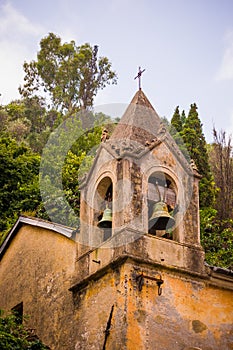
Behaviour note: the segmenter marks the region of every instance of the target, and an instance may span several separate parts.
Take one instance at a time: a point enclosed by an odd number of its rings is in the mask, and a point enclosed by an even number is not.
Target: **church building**
[[[200,242],[199,201],[199,186],[200,176],[194,163],[184,156],[140,87],[110,137],[106,129],[92,166],[80,185],[81,196],[80,209],[80,228],[76,229],[36,218],[20,216],[18,220],[3,243],[0,250],[0,308],[8,310],[15,309],[30,317],[29,323],[43,343],[53,350],[233,350],[233,271],[206,265],[204,252]]]

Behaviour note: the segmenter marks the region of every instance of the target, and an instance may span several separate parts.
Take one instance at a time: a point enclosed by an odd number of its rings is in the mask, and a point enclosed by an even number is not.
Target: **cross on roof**
[[[138,77],[139,83],[139,90],[141,90],[141,77],[142,73],[146,70],[145,69],[141,70],[141,68],[139,65],[139,70],[137,76],[133,79],[137,79]]]

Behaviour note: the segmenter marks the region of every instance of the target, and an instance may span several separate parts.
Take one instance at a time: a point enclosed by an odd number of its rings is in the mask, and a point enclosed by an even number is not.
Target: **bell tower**
[[[173,301],[168,298],[172,291],[172,280],[177,273],[178,282],[182,276],[205,276],[204,252],[200,244],[199,201],[199,185],[200,176],[192,161],[183,155],[144,93],[140,87],[110,137],[106,137],[106,130],[91,169],[81,185],[80,231],[77,235],[78,251],[76,266],[76,274],[71,289],[77,312],[77,317],[80,321],[79,332],[86,335],[81,337],[77,349],[106,348],[99,345],[99,338],[103,339],[104,344],[109,343],[108,349],[154,349],[156,334],[166,339],[170,320],[167,318],[168,328],[164,328],[161,320],[171,313],[175,312]],[[169,335],[170,343],[164,345],[163,349],[172,350],[176,338],[175,331]],[[98,331],[94,324],[102,324]],[[182,321],[180,327],[188,327]],[[135,331],[140,335],[137,339]],[[155,302],[155,298],[161,298]],[[172,322],[171,327],[175,327]]]
[[[200,244],[198,184],[200,176],[192,162],[184,156],[168,132],[165,126],[141,89],[139,89],[133,98],[131,102],[110,138],[105,138],[99,148],[93,165],[85,181],[81,186],[81,232],[78,238],[85,246],[95,248],[102,244],[109,244],[113,247],[131,243],[141,237],[145,236],[159,243],[155,238],[161,238],[169,240],[168,244],[175,242],[190,248],[202,252]],[[188,267],[184,261],[184,268]]]

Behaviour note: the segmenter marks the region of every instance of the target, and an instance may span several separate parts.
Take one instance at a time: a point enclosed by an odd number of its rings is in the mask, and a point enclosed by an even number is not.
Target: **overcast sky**
[[[23,62],[35,59],[40,40],[50,32],[57,34],[65,41],[75,40],[77,46],[86,42],[99,45],[99,54],[108,57],[119,77],[117,86],[110,86],[99,93],[95,101],[96,105],[118,103],[129,103],[138,88],[137,82],[134,78],[140,65],[145,70],[142,81],[142,89],[160,116],[165,116],[170,120],[177,104],[188,113],[191,102],[196,102],[207,141],[212,141],[212,129],[214,124],[218,130],[223,129],[233,134],[233,0],[92,0],[0,0],[0,103],[5,104],[18,97],[18,88],[23,80]]]

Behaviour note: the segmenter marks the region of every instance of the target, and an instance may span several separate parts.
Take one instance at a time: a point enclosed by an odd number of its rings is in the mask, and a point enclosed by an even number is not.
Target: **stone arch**
[[[155,208],[156,203],[160,202],[164,202],[169,215],[173,218],[178,204],[179,188],[179,182],[175,174],[169,169],[165,167],[151,167],[147,174],[147,211],[148,233],[165,238],[171,239],[178,240],[176,233],[174,236],[173,231],[174,231],[173,227],[168,229],[162,230],[155,229],[154,227],[150,227],[150,219],[152,215]]]
[[[102,219],[104,212],[106,208],[113,210],[113,182],[112,177],[108,172],[101,175],[96,182],[96,184],[95,189],[93,195],[93,226],[99,233],[102,237],[101,241],[103,241],[112,236],[112,229],[102,229],[98,228],[98,224],[101,219]]]

